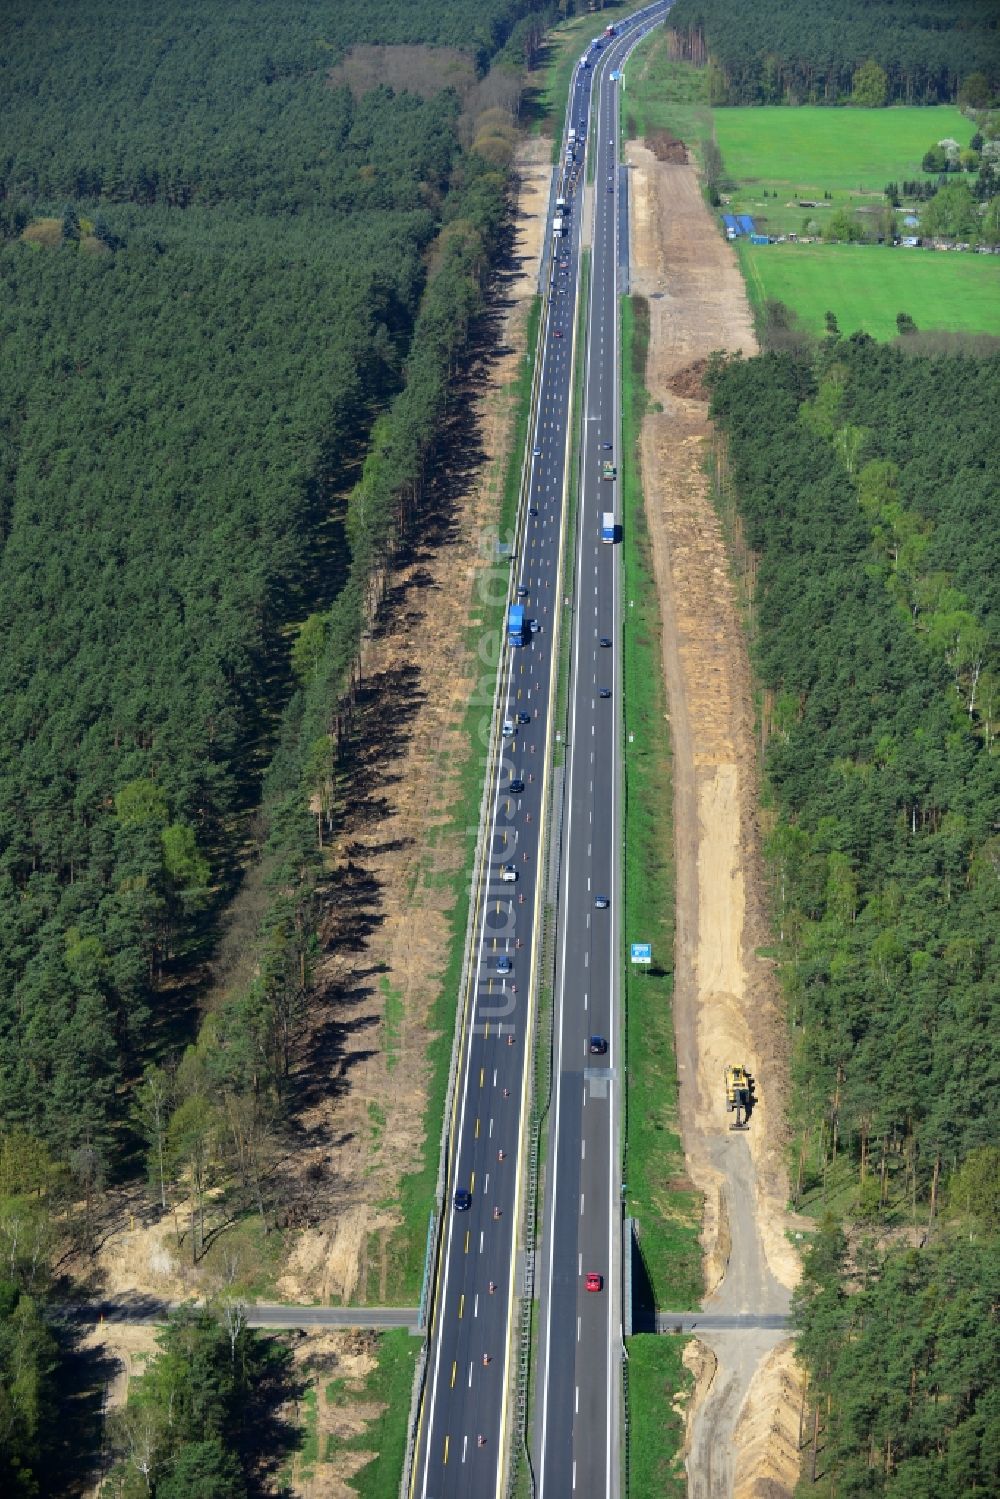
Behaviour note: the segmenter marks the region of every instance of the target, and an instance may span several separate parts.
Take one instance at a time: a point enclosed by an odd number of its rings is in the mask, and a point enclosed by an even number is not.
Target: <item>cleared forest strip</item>
[[[675,1022],[679,1063],[681,1117],[690,1178],[706,1194],[706,1272],[730,1300],[743,1294],[729,1273],[739,1258],[747,1294],[766,1304],[778,1275],[794,1277],[794,1260],[784,1240],[781,1113],[783,1028],[768,969],[753,953],[760,940],[761,903],[755,825],[756,764],[748,662],[728,584],[729,566],[704,473],[707,403],[697,364],[717,348],[756,347],[733,253],[717,235],[691,168],[657,161],[652,152],[632,143],[632,287],[649,299],[651,327],[647,379],[651,400],[641,438],[653,564],[664,618],[663,657],[673,736],[677,919]],[[728,1333],[710,1337],[719,1364],[709,1387],[699,1379],[688,1461],[690,1494],[729,1495],[736,1473],[743,1483],[757,1420],[736,1422],[757,1363],[780,1333],[737,1344]],[[721,1067],[730,1059],[754,1067],[758,1053],[768,1061],[757,1071],[766,1081],[767,1117],[756,1115],[749,1138],[727,1134]],[[794,1460],[776,1492],[789,1492],[794,1475]],[[696,1411],[714,1412],[707,1426]]]

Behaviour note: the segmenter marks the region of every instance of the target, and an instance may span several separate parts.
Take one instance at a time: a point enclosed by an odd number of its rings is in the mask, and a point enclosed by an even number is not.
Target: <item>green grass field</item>
[[[967,145],[976,127],[954,107],[869,110],[808,107],[717,108],[713,115],[717,142],[729,174],[737,183],[766,184],[796,197],[821,198],[824,190],[881,195],[886,181],[922,178],[920,162],[928,147],[947,136]]]
[[[752,215],[759,230],[772,236],[818,232],[828,218],[839,206],[876,211],[884,205],[883,189],[888,181],[924,180],[920,165],[924,152],[938,140],[949,136],[967,145],[974,128],[957,109],[896,108],[885,110],[765,107],[715,110],[712,116],[716,139],[730,184],[726,194],[728,210]]]
[[[714,134],[731,187],[724,192],[726,211],[751,214],[759,231],[771,235],[817,233],[838,206],[874,210],[884,205],[884,184],[922,179],[921,160],[929,146],[948,136],[967,146],[975,127],[955,107],[863,110],[812,107],[708,108],[705,70],[670,61],[664,36],[656,31],[638,49],[627,71],[622,107],[627,133],[638,136],[666,128],[694,148]],[[882,340],[896,336],[896,313],[907,312],[921,329],[1000,334],[1000,258],[883,247],[815,244],[740,246],[741,264],[753,303],[775,298],[791,307],[810,331],[823,333],[825,311],[834,311],[844,334],[861,329]]]
[[[780,300],[795,311],[809,331],[823,333],[825,311],[834,311],[843,335],[862,329],[880,340],[896,336],[896,313],[908,312],[920,330],[939,329],[1000,335],[1000,257],[859,245],[775,245],[755,247],[743,242],[738,251],[752,301],[758,306],[765,299]]]

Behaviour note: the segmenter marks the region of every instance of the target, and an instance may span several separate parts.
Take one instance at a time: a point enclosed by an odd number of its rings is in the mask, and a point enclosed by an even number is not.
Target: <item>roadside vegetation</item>
[[[627,85],[620,95],[626,137],[643,139],[655,147],[655,137],[664,135],[684,143],[696,161],[705,166],[704,148],[713,138],[713,113],[709,106],[706,71],[692,64],[673,60],[664,33],[655,28],[634,50],[627,66]]]
[[[644,1335],[628,1339],[628,1435],[629,1499],[685,1499],[687,1492],[686,1475],[680,1457],[684,1436],[683,1396],[690,1390],[691,1377],[680,1359],[684,1340],[673,1336]]]
[[[996,422],[979,419],[1000,402],[1000,357],[922,353],[919,339],[892,348],[831,335],[819,352],[720,362],[713,376],[713,414],[726,439],[719,503],[742,523],[744,584],[752,593],[771,828],[767,845],[778,956],[794,1042],[791,1177],[795,1204],[821,1221],[795,1303],[799,1357],[809,1377],[804,1492],[832,1495],[990,1492],[996,1485],[996,1363],[987,1353],[998,1334],[997,1155],[990,1104],[1000,1067],[994,974],[1000,915],[995,846],[1000,787],[996,749],[1000,627],[998,532],[1000,454]]]
[[[289,1392],[289,1356],[282,1343],[248,1330],[238,1305],[233,1304],[217,1315],[209,1310],[184,1309],[174,1314],[157,1336],[159,1351],[130,1384],[127,1404],[109,1423],[110,1468],[102,1490],[118,1499],[187,1499],[192,1493],[218,1499],[245,1499],[267,1475],[274,1476],[298,1438],[281,1413],[281,1401]],[[9,1491],[28,1494],[28,1488]]]
[[[658,1308],[679,1310],[698,1303],[703,1288],[699,1242],[700,1198],[687,1181],[677,1113],[677,1078],[671,1001],[673,989],[674,881],[671,757],[661,653],[661,619],[645,523],[639,440],[641,423],[649,399],[644,382],[649,333],[648,303],[634,296],[621,301],[622,445],[620,459],[624,577],[624,942],[622,951],[626,1079],[623,1179],[627,1213],[634,1219],[643,1273],[633,1270],[633,1316],[645,1320]],[[683,1437],[683,1422],[672,1406],[686,1379],[679,1359],[684,1340],[643,1331],[628,1339],[629,1485],[637,1499],[684,1492],[684,1479],[676,1464]],[[652,944],[652,965],[634,967],[629,959],[632,941]]]
[[[698,1229],[700,1206],[698,1194],[684,1185],[684,1159],[677,1117],[677,1081],[671,1003],[673,987],[674,901],[673,823],[670,744],[660,642],[662,626],[646,528],[638,436],[648,400],[644,377],[649,334],[648,303],[633,296],[622,301],[622,430],[621,477],[624,578],[624,703],[625,707],[624,782],[625,894],[623,965],[628,1067],[625,1179],[627,1211],[637,1220],[640,1248],[657,1307],[682,1310],[699,1300],[702,1286]],[[653,962],[648,968],[630,963],[630,943],[651,942]]]
[[[331,1351],[327,1337],[319,1333],[319,1347],[311,1350],[308,1338],[297,1348],[293,1375],[298,1423],[296,1442],[278,1478],[283,1492],[322,1489],[348,1471],[346,1486],[364,1499],[397,1499],[405,1452],[415,1364],[421,1341],[402,1329],[378,1334],[361,1330],[333,1335],[337,1346]]]
[[[471,887],[470,876],[476,843],[484,772],[483,748],[479,731],[484,712],[489,712],[493,699],[484,704],[482,691],[476,691],[466,708],[462,735],[473,748],[455,780],[452,821],[442,836],[461,844],[461,855],[451,880],[452,894],[448,961],[428,1023],[433,1038],[427,1051],[431,1072],[425,1116],[428,1125],[414,1170],[401,1179],[398,1202],[403,1219],[389,1246],[387,1303],[395,1305],[416,1306],[422,1290],[429,1217],[433,1210],[443,1114],[455,1024],[455,1009],[463,966]],[[512,420],[512,436],[505,458],[497,532],[501,541],[512,537],[516,521],[525,446],[527,441],[542,299],[535,297],[527,319],[526,356],[518,377]],[[477,659],[479,643],[490,631],[503,633],[505,605],[491,588],[476,604],[475,622],[466,629],[465,651],[470,658]]]

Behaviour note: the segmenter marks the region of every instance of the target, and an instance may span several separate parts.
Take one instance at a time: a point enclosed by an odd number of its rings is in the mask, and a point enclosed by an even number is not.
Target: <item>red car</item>
[[[601,1292],[603,1288],[603,1278],[599,1273],[593,1272],[589,1272],[586,1276],[585,1285],[586,1292]]]

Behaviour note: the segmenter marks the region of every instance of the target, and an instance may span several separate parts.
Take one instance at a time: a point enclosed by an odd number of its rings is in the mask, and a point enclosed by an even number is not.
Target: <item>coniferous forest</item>
[[[851,102],[928,105],[965,100],[978,107],[1000,92],[1000,16],[995,5],[971,0],[793,0],[676,0],[669,17],[675,56],[710,65],[711,96],[713,104],[835,104]],[[870,59],[885,73],[877,99],[857,94],[855,74]]]
[[[337,739],[350,706],[361,634],[377,609],[395,553],[420,512],[444,419],[504,240],[512,132],[496,111],[480,117],[432,72],[407,93],[334,86],[328,74],[354,41],[461,47],[480,78],[493,66],[513,77],[549,9],[535,0],[376,0],[359,7],[278,0],[167,0],[153,7],[102,0],[11,0],[0,19],[4,111],[0,171],[0,837],[0,1488],[29,1495],[51,1483],[55,1346],[37,1311],[53,1252],[69,1227],[86,1244],[101,1184],[148,1170],[157,1201],[175,1179],[194,1185],[188,1251],[204,1250],[207,1141],[246,1211],[269,1214],[264,1153],[287,1108],[287,1075],[311,980],[323,843],[337,822]],[[225,1494],[244,1492],[243,1467],[256,1461],[214,1335],[194,1323],[171,1334],[140,1404],[149,1414],[186,1359],[220,1366],[216,1392],[183,1433],[148,1414],[157,1443],[142,1492],[177,1493],[205,1471]],[[200,1017],[197,997],[223,908],[248,857],[262,869],[267,911],[253,940],[252,979]]]
[[[810,1376],[803,1493],[926,1496],[994,1493],[1000,1486],[1000,1398],[995,1359],[1000,1301],[1000,1164],[994,1107],[1000,1075],[997,972],[1000,937],[1000,525],[1000,356],[927,355],[833,335],[816,357],[775,353],[726,363],[715,378],[713,408],[726,438],[723,486],[756,574],[752,605],[771,811],[768,851],[778,948],[793,1039],[794,1198],[820,1220],[796,1303],[800,1355]]]
[[[298,681],[274,778],[290,780],[293,806],[273,815],[270,836],[294,862],[316,841],[306,807],[331,777],[316,748],[330,724],[304,717],[311,690],[329,715],[355,651],[372,579],[397,542],[494,256],[505,208],[505,173],[458,143],[456,99],[330,88],[314,54],[322,7],[304,11],[297,39],[264,7],[248,6],[249,31],[232,38],[232,14],[197,22],[187,6],[118,29],[119,66],[102,54],[113,6],[81,4],[69,9],[24,6],[20,28],[8,21],[7,238],[0,251],[4,364],[0,564],[3,832],[0,854],[0,1114],[64,1153],[82,1142],[106,1144],[121,1081],[144,1057],[161,1012],[164,976],[223,875],[265,679],[290,668],[282,630],[315,600],[329,608],[295,659]],[[361,460],[380,411],[376,447],[316,579],[313,536],[345,474]],[[67,51],[39,44],[48,26]],[[283,48],[278,64],[265,52],[268,37]],[[300,911],[282,918],[304,934]]]

